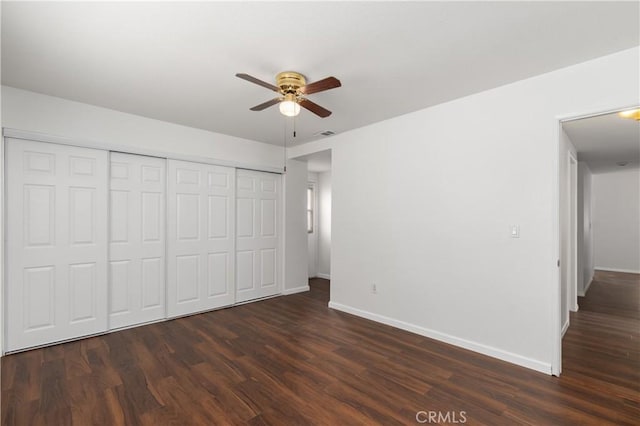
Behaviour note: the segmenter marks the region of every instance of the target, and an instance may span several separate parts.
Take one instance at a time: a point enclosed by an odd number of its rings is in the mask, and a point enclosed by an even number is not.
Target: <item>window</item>
[[[314,186],[310,185],[307,189],[307,233],[314,233],[314,225],[313,227],[314,219]]]

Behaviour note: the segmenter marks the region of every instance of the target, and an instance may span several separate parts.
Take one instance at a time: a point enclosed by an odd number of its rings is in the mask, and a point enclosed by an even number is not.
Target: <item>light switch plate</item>
[[[519,225],[512,225],[511,228],[511,237],[514,238],[519,238],[520,236],[520,229]]]

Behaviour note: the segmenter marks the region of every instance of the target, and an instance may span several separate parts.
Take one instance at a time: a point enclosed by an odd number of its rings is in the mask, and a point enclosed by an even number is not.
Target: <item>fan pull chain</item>
[[[283,130],[284,128],[283,137],[284,141],[283,142],[283,170],[286,175],[287,152],[286,151],[287,127],[287,121],[285,117],[284,121],[284,123]]]

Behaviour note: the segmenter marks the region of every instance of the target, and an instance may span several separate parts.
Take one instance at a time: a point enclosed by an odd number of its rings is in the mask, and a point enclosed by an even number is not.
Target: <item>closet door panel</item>
[[[6,149],[7,225],[7,350],[12,351],[106,331],[107,327],[107,179],[108,152],[98,150],[7,138]]]
[[[142,259],[142,276],[141,280],[142,288],[142,310],[146,311],[157,308],[162,314],[163,318],[165,315],[164,303],[166,290],[165,273],[165,265],[164,256],[160,257]]]
[[[213,309],[233,304],[235,300],[235,277],[234,273],[235,259],[235,169],[198,163],[169,160],[168,227],[168,314],[172,317]]]
[[[159,158],[111,152],[110,157],[110,198],[109,292],[109,324],[111,329],[134,325],[165,318],[165,220],[166,160]]]
[[[281,292],[281,189],[281,176],[276,174],[245,170],[237,170],[237,260],[237,301],[240,302],[275,295]]]

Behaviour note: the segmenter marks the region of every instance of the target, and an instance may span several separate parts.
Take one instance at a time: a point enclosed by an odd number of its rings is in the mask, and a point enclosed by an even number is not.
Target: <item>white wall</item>
[[[313,221],[314,221],[313,228],[313,232],[308,234],[308,278],[317,277],[318,268],[317,266],[318,258],[318,245],[319,223],[318,218],[319,214],[318,210],[319,206],[318,187],[318,174],[314,172],[308,172],[308,184],[313,185],[314,187],[315,209]]]
[[[74,139],[108,143],[150,150],[163,153],[176,153],[181,155],[221,160],[250,168],[272,167],[283,170],[282,148],[275,146],[143,117],[81,103],[4,86],[2,93],[2,106],[4,114],[3,127],[34,132]]]
[[[556,263],[559,255],[558,198],[558,119],[639,104],[639,48],[635,48],[484,92],[290,149],[288,156],[293,158],[332,148],[332,230],[331,265],[332,290],[330,306],[439,339],[547,373],[559,368],[559,276]],[[520,224],[520,239],[509,238],[511,224]],[[378,285],[378,294],[371,293],[372,282]]]
[[[285,211],[285,274],[284,295],[309,290],[307,273],[308,263],[306,219],[307,163],[295,160],[287,160],[287,172],[284,177],[285,183],[285,196],[286,200]]]
[[[593,251],[592,214],[592,173],[586,162],[579,162],[578,165],[578,236],[578,296],[585,296],[587,292],[594,274]]]
[[[318,214],[319,222],[318,227],[319,231],[318,242],[318,259],[317,276],[328,279],[331,279],[331,205],[332,201],[331,194],[331,171],[318,173]]]
[[[593,174],[593,189],[594,207],[593,214],[593,228],[595,247],[595,269],[640,273],[640,169],[624,169],[614,172]]]

